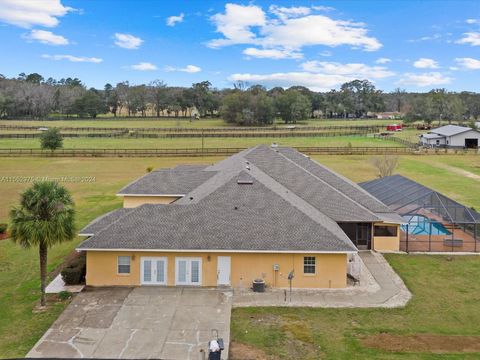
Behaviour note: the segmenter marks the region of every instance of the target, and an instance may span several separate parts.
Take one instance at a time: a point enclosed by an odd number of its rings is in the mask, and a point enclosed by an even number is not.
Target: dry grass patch
[[[448,353],[471,353],[480,352],[480,336],[454,336],[427,334],[405,335],[396,335],[384,333],[366,337],[360,341],[364,346],[381,350],[395,352],[408,352]]]

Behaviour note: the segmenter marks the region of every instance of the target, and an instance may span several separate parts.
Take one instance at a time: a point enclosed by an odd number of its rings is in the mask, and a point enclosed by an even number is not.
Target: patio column
[[[429,252],[431,252],[431,241],[432,227],[432,223],[433,222],[429,221]]]
[[[408,254],[409,250],[409,225],[407,222],[406,229],[406,251]]]
[[[477,225],[478,224],[474,223],[474,232],[473,230],[474,234],[474,252],[477,252]]]

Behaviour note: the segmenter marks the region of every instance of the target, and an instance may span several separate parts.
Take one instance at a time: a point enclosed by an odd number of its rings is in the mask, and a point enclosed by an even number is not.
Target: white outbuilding
[[[429,131],[428,133],[420,135],[420,141],[423,146],[434,147],[470,148],[479,148],[480,140],[480,131],[467,127],[452,125],[446,125]]]

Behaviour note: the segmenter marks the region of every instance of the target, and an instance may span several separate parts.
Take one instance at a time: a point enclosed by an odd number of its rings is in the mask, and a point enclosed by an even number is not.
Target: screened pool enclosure
[[[433,190],[401,175],[395,175],[362,183],[359,185],[403,217],[405,221],[401,228],[400,248],[404,251],[415,252],[480,252],[480,214],[473,209],[465,206]]]

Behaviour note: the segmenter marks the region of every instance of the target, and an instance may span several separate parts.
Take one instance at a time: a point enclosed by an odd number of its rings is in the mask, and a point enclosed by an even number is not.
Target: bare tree
[[[370,159],[371,164],[375,167],[378,173],[378,177],[381,178],[388,176],[391,176],[398,165],[399,158],[396,156],[390,156],[386,154],[381,156],[374,157]]]

